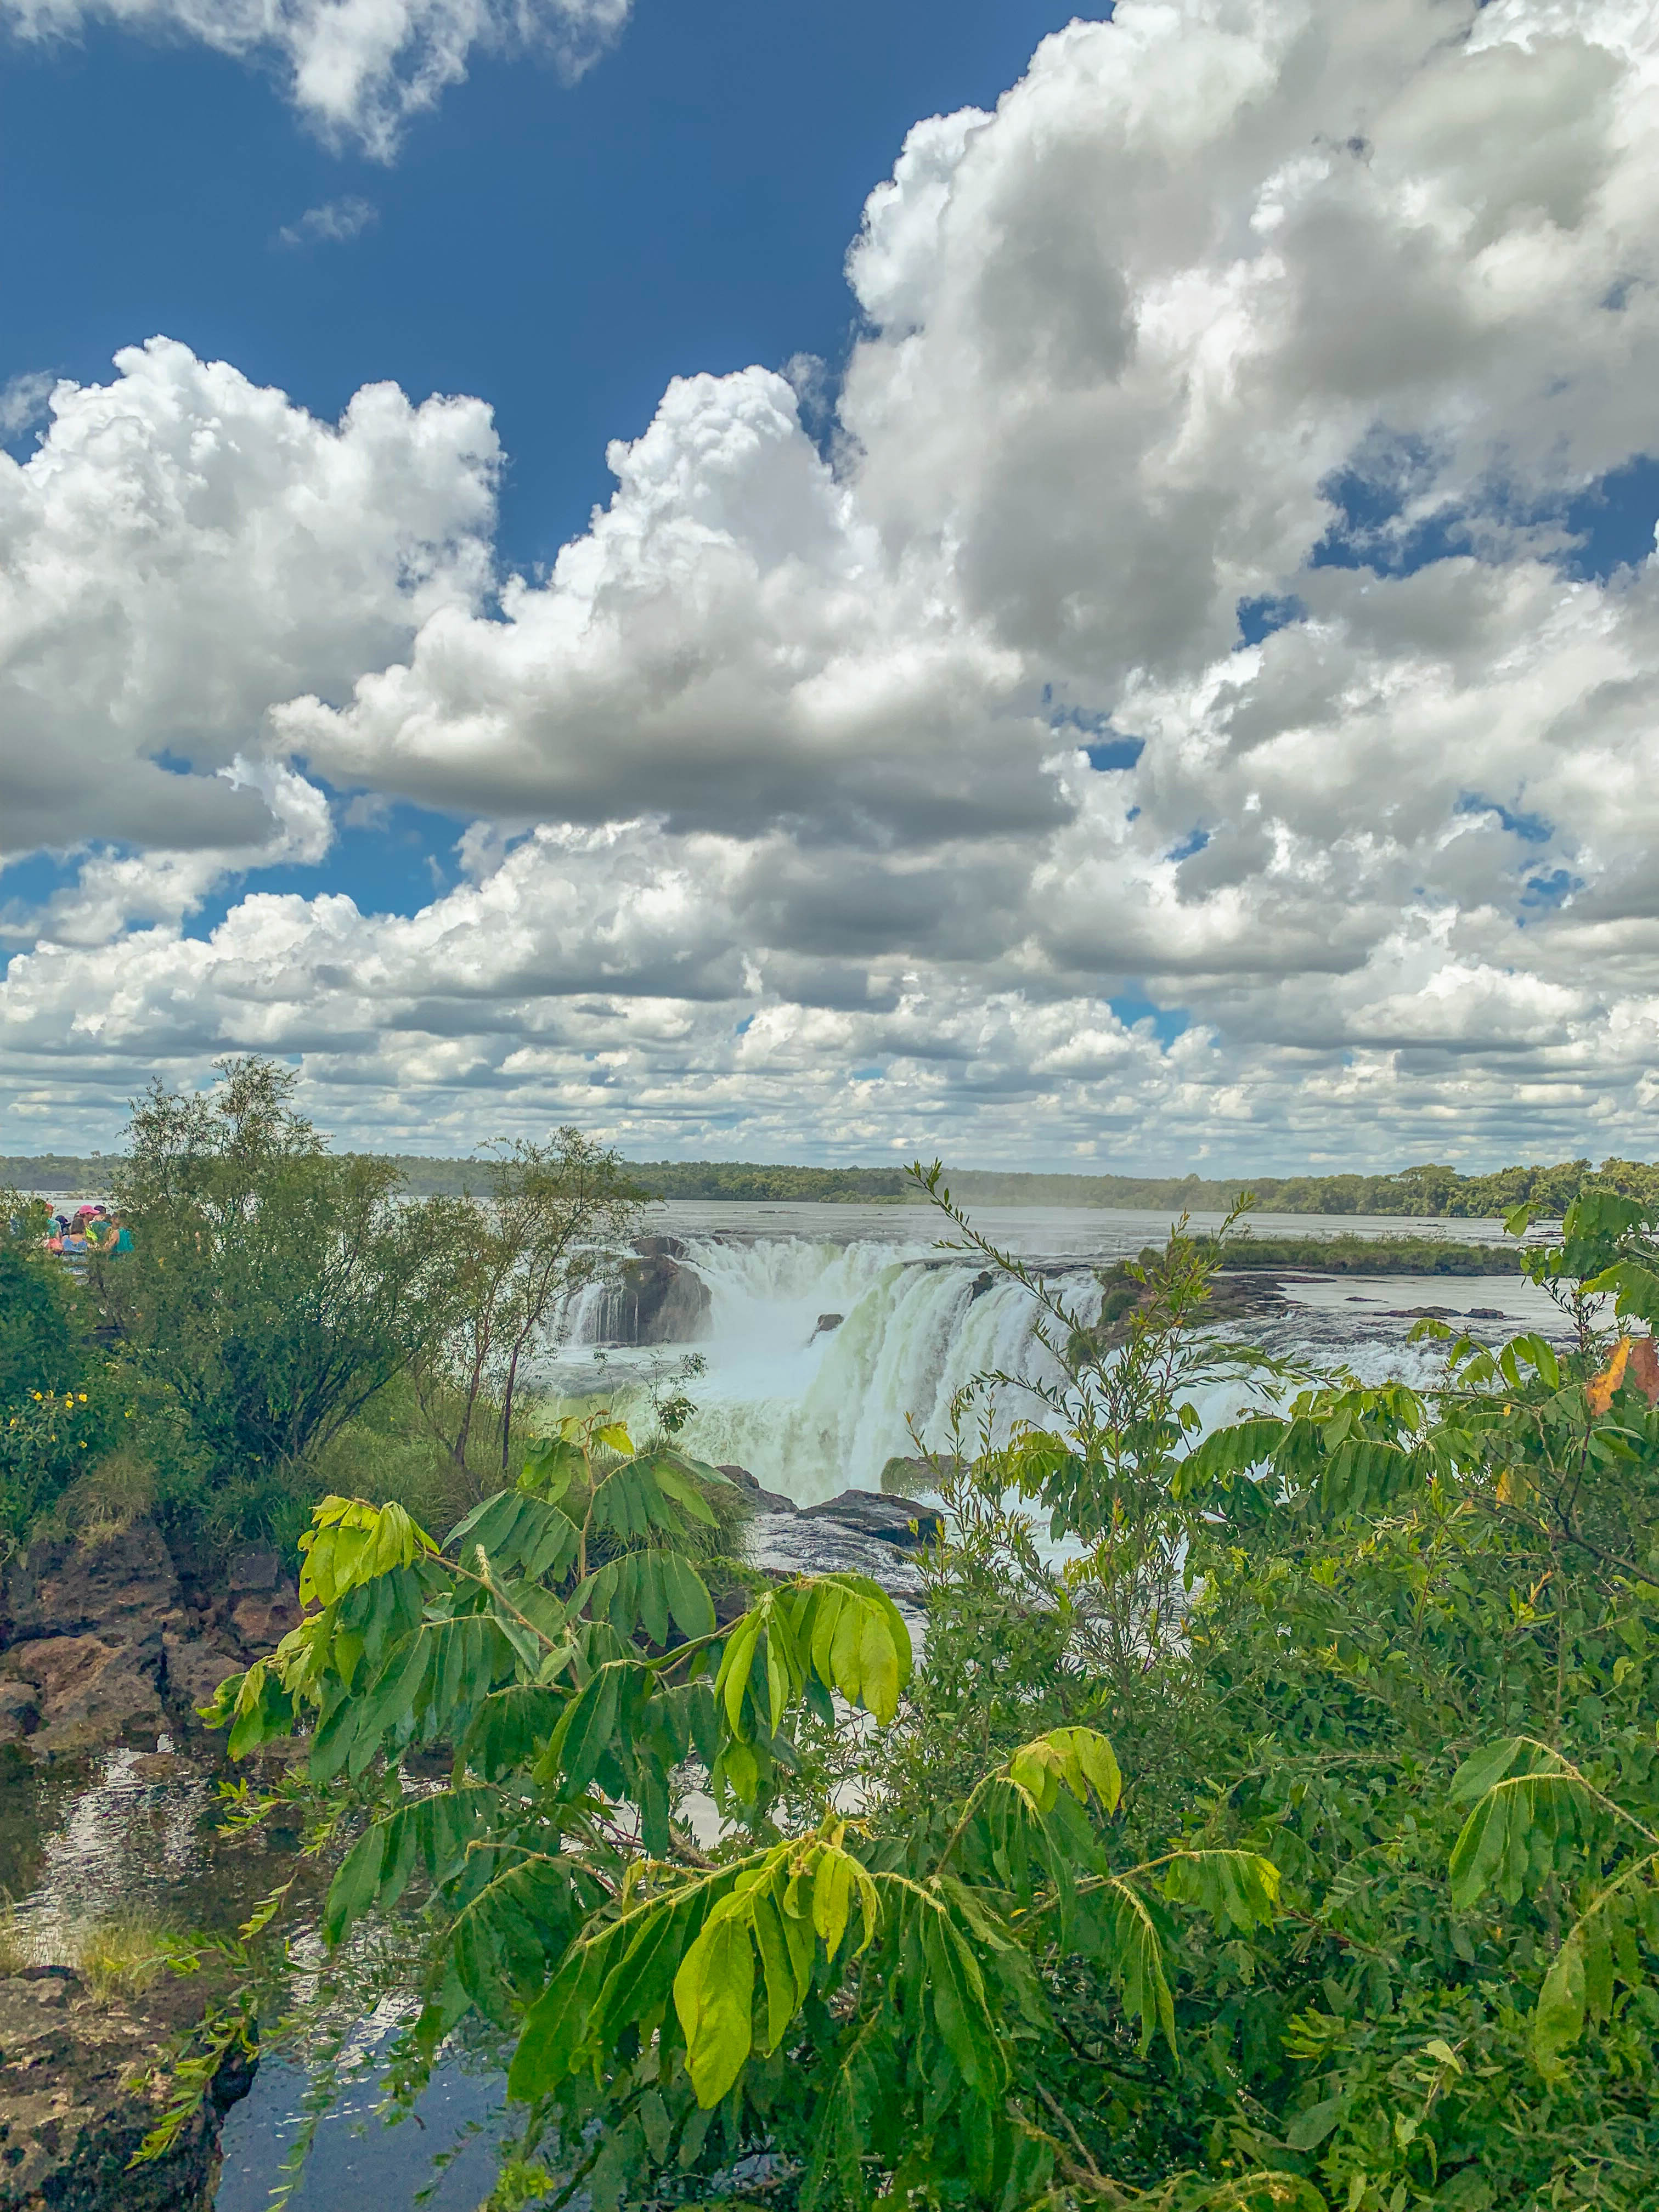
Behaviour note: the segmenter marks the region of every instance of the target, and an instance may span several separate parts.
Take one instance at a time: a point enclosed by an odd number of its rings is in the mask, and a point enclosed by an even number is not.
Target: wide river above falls
[[[888,1459],[947,1444],[951,1399],[975,1376],[989,1370],[1040,1376],[1048,1370],[1029,1294],[971,1254],[939,1249],[951,1224],[921,1206],[672,1203],[652,1208],[642,1258],[661,1304],[643,1332],[638,1293],[586,1292],[568,1317],[568,1340],[533,1379],[555,1397],[630,1407],[696,1354],[704,1370],[683,1385],[698,1408],[683,1441],[702,1458],[744,1465],[768,1487],[810,1505],[849,1486],[875,1488]],[[148,1901],[182,1923],[233,1921],[269,1877],[258,1865],[228,1864],[214,1845],[211,1778],[182,1761],[119,1752],[70,1794],[58,1778],[0,1794],[0,1881],[18,1901],[21,1923],[40,1936],[133,1899]],[[1246,1320],[1240,1331],[1279,1355],[1319,1365],[1346,1362],[1368,1378],[1431,1376],[1435,1350],[1407,1343],[1411,1308],[1484,1309],[1480,1329],[1547,1326],[1559,1316],[1540,1291],[1515,1274],[1318,1278],[1304,1269],[1283,1284],[1284,1305]],[[459,2154],[428,2200],[435,2212],[469,2212],[489,2187],[499,2078],[455,2064],[441,2070],[416,2127],[380,2128],[363,2094],[324,2124],[294,2212],[358,2212],[365,2202],[399,2212],[431,2177],[431,2154],[453,2146]],[[1046,1284],[1090,1318],[1100,1297],[1095,1268],[1165,1238],[1167,1212],[986,1206],[974,1217],[987,1236],[1041,1269]],[[285,2065],[267,2063],[226,2124],[216,2212],[252,2212],[265,2203],[296,2119],[298,2079]],[[1434,1234],[1462,1243],[1496,1241],[1496,1223],[1259,1215],[1258,1237]],[[1208,1420],[1226,1417],[1243,1395],[1236,1386],[1202,1408]]]
[[[995,1274],[979,1255],[940,1249],[952,1225],[934,1210],[916,1206],[684,1204],[654,1206],[647,1228],[692,1282],[664,1311],[668,1332],[649,1346],[629,1345],[628,1295],[594,1290],[577,1304],[566,1345],[538,1372],[543,1387],[574,1396],[606,1395],[626,1406],[646,1375],[669,1374],[677,1354],[696,1353],[707,1371],[684,1386],[699,1409],[684,1437],[688,1448],[714,1463],[737,1462],[801,1505],[820,1502],[848,1486],[875,1488],[888,1459],[947,1444],[951,1403],[961,1387],[988,1370],[1046,1376],[1054,1371],[1033,1336],[1034,1302],[1019,1283]],[[1437,1278],[1349,1277],[1285,1284],[1285,1312],[1249,1323],[1249,1333],[1274,1352],[1320,1364],[1345,1359],[1370,1377],[1397,1371],[1421,1380],[1432,1370],[1432,1350],[1408,1346],[1401,1308],[1497,1309],[1517,1326],[1545,1323],[1556,1310],[1528,1281],[1513,1275]],[[1090,1318],[1099,1303],[1094,1268],[1164,1241],[1169,1212],[1054,1207],[983,1207],[974,1223],[999,1246],[1041,1267],[1048,1286]],[[1493,1243],[1502,1235],[1496,1222],[1261,1214],[1252,1218],[1257,1237],[1432,1234],[1461,1243]],[[1195,1215],[1194,1230],[1218,1228],[1220,1216]]]

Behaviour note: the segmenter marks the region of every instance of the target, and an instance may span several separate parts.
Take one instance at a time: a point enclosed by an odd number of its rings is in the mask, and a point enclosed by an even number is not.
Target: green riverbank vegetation
[[[1247,1231],[1230,1237],[1218,1257],[1229,1273],[1304,1271],[1319,1273],[1426,1276],[1517,1275],[1525,1272],[1525,1254],[1516,1243],[1462,1242],[1438,1236],[1363,1236],[1352,1233],[1298,1237],[1251,1233]]]
[[[148,1507],[169,1534],[198,1554],[259,1539],[291,1547],[322,1496],[368,1486],[443,1525],[493,1487],[526,1437],[526,1366],[555,1340],[567,1297],[603,1273],[638,1224],[641,1194],[617,1158],[568,1128],[542,1144],[502,1144],[471,1164],[469,1189],[411,1201],[393,1162],[336,1152],[292,1104],[293,1072],[264,1060],[226,1061],[211,1091],[177,1095],[157,1086],[135,1103],[124,1152],[108,1164],[108,1188],[131,1232],[131,1251],[92,1251],[77,1273],[41,1248],[46,1210],[14,1191],[0,1194],[0,1535],[15,1546],[36,1531]]]
[[[328,1892],[319,1919],[280,1892],[244,1931],[240,2000],[216,2011],[177,2115],[218,2051],[241,2039],[307,2057],[322,2104],[353,2064],[376,2071],[396,2111],[457,2042],[500,2052],[513,2127],[489,2203],[495,2212],[566,2207],[975,2208],[975,2212],[1498,2212],[1654,2206],[1659,2164],[1659,1208],[1599,1188],[1572,1201],[1559,1240],[1524,1254],[1559,1323],[1492,1348],[1431,1319],[1417,1326],[1442,1363],[1425,1388],[1289,1370],[1206,1325],[1228,1243],[1176,1232],[1146,1261],[1109,1352],[1054,1287],[975,1229],[935,1170],[916,1177],[961,1245],[1028,1289],[1060,1370],[1008,1431],[1022,1386],[990,1376],[963,1395],[937,1475],[951,1533],[923,1553],[925,1641],[876,1584],[850,1573],[758,1578],[716,1605],[719,1473],[599,1413],[560,1423],[440,1537],[371,1487],[322,1502],[301,1540],[306,1618],[272,1658],[223,1686],[214,1714],[246,1776],[231,1794],[233,1826],[301,1818]],[[397,1989],[410,1999],[404,2029],[375,2053],[352,2041],[370,2003]],[[1230,1413],[1206,1434],[1197,1405],[1220,1390]]]

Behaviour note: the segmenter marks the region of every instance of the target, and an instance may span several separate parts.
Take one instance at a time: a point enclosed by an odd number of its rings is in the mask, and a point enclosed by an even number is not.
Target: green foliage
[[[425,1216],[445,1293],[438,1322],[413,1370],[428,1419],[463,1469],[479,1413],[495,1399],[497,1418],[499,1478],[505,1479],[514,1439],[513,1416],[526,1360],[551,1340],[575,1291],[614,1272],[617,1251],[637,1226],[642,1194],[617,1156],[568,1126],[543,1145],[519,1139],[471,1167],[472,1188],[430,1200]]]
[[[855,1575],[805,1577],[772,1586],[724,1625],[686,1546],[720,1477],[663,1446],[637,1451],[625,1429],[599,1413],[541,1440],[513,1488],[481,1503],[438,1547],[398,1508],[334,1498],[319,1507],[304,1547],[305,1619],[270,1659],[222,1686],[209,1717],[228,1729],[234,1757],[297,1731],[307,1742],[313,1821],[339,1841],[321,1931],[337,1951],[421,1890],[430,1931],[422,2009],[406,2041],[409,2083],[468,2014],[495,2021],[514,2040],[510,2087],[526,2109],[525,2158],[554,2157],[591,2183],[594,2119],[616,2187],[650,2190],[676,2173],[706,2186],[745,2148],[786,2160],[803,2205],[865,2202],[880,2170],[960,2172],[972,2202],[1021,2203],[1051,2181],[1055,2152],[1028,2089],[1012,2097],[1049,2013],[1042,1967],[1059,1958],[1094,1962],[1137,2050],[1177,2044],[1171,1942],[1188,1917],[1250,1929],[1273,1917],[1276,1873],[1258,1851],[1178,1844],[1135,1862],[1114,1840],[1123,1784],[1111,1743],[1083,1724],[1052,1728],[992,1759],[949,1819],[912,1838],[821,1803],[799,1827],[785,1813],[813,1728],[893,1729],[915,1666],[907,1624],[881,1589]],[[674,1818],[688,1760],[706,1772],[732,1820],[732,1840],[710,1860]],[[441,1743],[452,1759],[447,1784],[411,1798],[396,1778],[404,1762]]]
[[[265,1060],[226,1062],[214,1093],[176,1096],[157,1087],[137,1104],[114,1189],[135,1238],[131,1255],[93,1267],[95,1293],[119,1334],[123,1357],[157,1405],[177,1413],[186,1458],[203,1468],[210,1490],[241,1483],[258,1497],[260,1478],[277,1478],[324,1447],[418,1352],[430,1335],[439,1283],[422,1212],[392,1205],[395,1173],[364,1158],[335,1156],[289,1104],[293,1074]]]
[[[1586,1185],[1607,1187],[1651,1203],[1659,1197],[1659,1166],[1610,1158],[1595,1169],[1587,1158],[1549,1165],[1511,1166],[1471,1176],[1448,1165],[1427,1164],[1397,1171],[1316,1176],[1214,1177],[963,1171],[954,1177],[957,1198],[966,1205],[1079,1205],[1173,1213],[1230,1210],[1240,1185],[1248,1183],[1265,1208],[1279,1212],[1494,1218],[1529,1202],[1540,1217],[1558,1220]],[[702,1200],[899,1202],[915,1194],[900,1171],[887,1168],[817,1168],[738,1163],[657,1162],[629,1164],[627,1170],[650,1198]],[[108,1158],[45,1155],[0,1158],[0,1179],[70,1195],[106,1195],[119,1163]],[[382,1157],[406,1188],[415,1195],[460,1195],[480,1187],[477,1161],[398,1154]]]
[[[1227,1245],[1224,1263],[1230,1272],[1305,1269],[1330,1273],[1365,1275],[1486,1276],[1523,1273],[1522,1254],[1513,1245],[1453,1241],[1443,1236],[1384,1237],[1347,1233],[1320,1237],[1264,1237],[1250,1233],[1238,1235]]]
[[[653,1196],[665,1199],[765,1201],[861,1201],[900,1200],[905,1195],[906,1183],[902,1171],[896,1169],[822,1168],[713,1162],[653,1162],[641,1164],[634,1172]]]
[[[14,1194],[0,1192],[0,1225],[9,1217],[17,1224],[17,1233],[0,1236],[0,1406],[12,1407],[36,1389],[58,1395],[82,1386],[93,1356],[92,1329],[94,1318],[82,1290],[67,1269],[41,1249],[35,1231],[45,1231]]]
[[[0,1536],[19,1543],[68,1486],[107,1449],[122,1408],[95,1340],[96,1311],[82,1285],[40,1246],[45,1212],[12,1192],[0,1191]]]
[[[24,1541],[46,1512],[108,1448],[120,1410],[106,1376],[95,1370],[88,1378],[91,1389],[21,1393],[9,1407],[0,1407],[0,1534],[18,1544]]]
[[[702,1552],[720,1477],[656,1438],[644,1449],[605,1412],[562,1424],[437,1547],[403,1514],[341,1498],[320,1509],[307,1555],[307,1617],[270,1661],[220,1692],[234,1753],[297,1733],[313,1848],[332,1868],[322,1926],[336,1982],[391,1929],[410,1931],[422,2010],[391,2062],[394,2094],[412,2095],[448,2037],[483,2021],[506,2046],[520,2134],[502,2165],[496,2205],[771,2203],[792,2212],[903,2203],[1001,2212],[1544,2212],[1544,2207],[1649,2212],[1659,2163],[1659,1354],[1644,1329],[1659,1218],[1638,1200],[1590,1190],[1569,1207],[1559,1243],[1525,1261],[1559,1303],[1559,1327],[1490,1347],[1432,1321],[1418,1330],[1446,1362],[1433,1388],[1290,1373],[1214,1329],[1208,1289],[1226,1250],[1176,1232],[1139,1270],[1114,1338],[975,1232],[933,1173],[921,1178],[968,1246],[1030,1286],[1060,1381],[992,1377],[965,1395],[938,1475],[951,1535],[925,1554],[926,1646],[875,1585],[838,1574],[763,1584],[739,1613],[715,1607]],[[723,1817],[718,1841],[688,1831],[685,1791],[706,1783]],[[1197,1401],[1221,1390],[1249,1401],[1206,1435]]]

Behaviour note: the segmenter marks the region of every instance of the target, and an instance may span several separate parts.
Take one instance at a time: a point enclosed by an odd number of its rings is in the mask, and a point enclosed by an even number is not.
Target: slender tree
[[[481,1192],[434,1202],[446,1259],[448,1322],[420,1371],[422,1401],[459,1465],[464,1468],[482,1405],[492,1393],[499,1395],[500,1466],[508,1468],[514,1412],[528,1360],[558,1337],[577,1291],[617,1269],[621,1249],[637,1226],[643,1199],[618,1156],[566,1126],[542,1144],[523,1139],[500,1145],[480,1166]]]

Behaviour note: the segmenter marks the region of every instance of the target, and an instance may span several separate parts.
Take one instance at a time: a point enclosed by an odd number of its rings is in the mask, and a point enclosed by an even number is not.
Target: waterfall
[[[949,1443],[949,1409],[956,1391],[988,1368],[1054,1378],[1052,1363],[1033,1336],[1037,1308],[1017,1282],[984,1277],[976,1261],[939,1255],[931,1241],[715,1234],[684,1237],[681,1265],[695,1272],[710,1292],[707,1330],[692,1348],[707,1358],[708,1372],[689,1388],[699,1407],[682,1441],[700,1457],[745,1466],[766,1486],[810,1505],[850,1485],[874,1488],[887,1459],[917,1450],[910,1421],[928,1449]],[[584,1291],[570,1317],[568,1342],[603,1342],[612,1312],[605,1291]],[[1066,1271],[1070,1297],[1089,1311],[1099,1295],[1087,1270]],[[627,1384],[611,1394],[620,1407],[630,1394]],[[568,1366],[558,1378],[567,1389],[574,1377]],[[820,1328],[820,1317],[841,1316],[836,1326]]]
[[[1055,1382],[1054,1364],[1033,1334],[1039,1311],[1027,1291],[965,1254],[940,1254],[930,1220],[868,1212],[824,1233],[823,1208],[804,1206],[756,1209],[784,1219],[753,1225],[737,1210],[664,1208],[665,1236],[650,1243],[697,1279],[699,1299],[678,1301],[678,1318],[699,1307],[690,1340],[605,1352],[602,1400],[636,1419],[642,1408],[641,1374],[663,1374],[678,1348],[702,1355],[708,1370],[686,1386],[698,1409],[683,1439],[699,1457],[745,1466],[766,1486],[811,1505],[848,1486],[876,1487],[886,1461],[917,1449],[946,1448],[953,1395],[988,1370]],[[1410,1310],[1425,1299],[1502,1307],[1515,1324],[1549,1329],[1557,1320],[1544,1292],[1523,1279],[1500,1275],[1460,1283],[1394,1278],[1289,1279],[1286,1310],[1243,1324],[1246,1336],[1302,1367],[1346,1364],[1370,1382],[1391,1376],[1429,1385],[1440,1370],[1437,1346],[1407,1344]],[[1169,1224],[1156,1215],[1031,1209],[997,1216],[996,1234],[1028,1256],[1044,1253],[1044,1274],[1086,1318],[1099,1310],[1094,1266],[1163,1240]],[[626,1334],[629,1294],[594,1286],[581,1291],[568,1318],[565,1353],[538,1377],[568,1399],[599,1403],[592,1353]],[[1248,1409],[1251,1393],[1233,1381],[1194,1394],[1206,1427]],[[1396,1231],[1401,1224],[1304,1218],[1262,1230]],[[1042,1414],[1037,1400],[1003,1393],[1002,1423]],[[1455,1235],[1478,1233],[1484,1224],[1434,1224]]]

